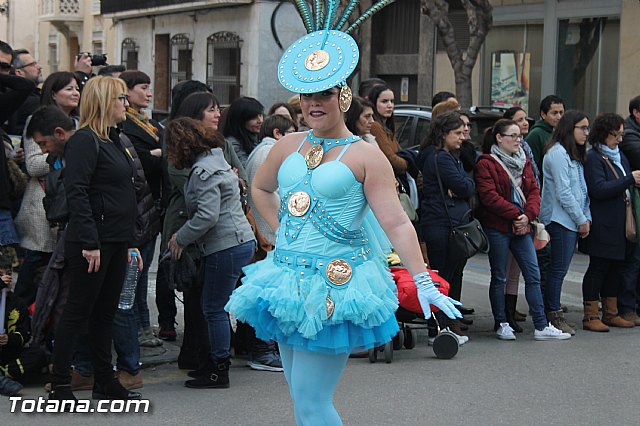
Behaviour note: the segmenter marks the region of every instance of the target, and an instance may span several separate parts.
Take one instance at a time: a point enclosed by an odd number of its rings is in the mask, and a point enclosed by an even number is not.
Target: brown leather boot
[[[86,377],[79,374],[77,370],[72,369],[71,376],[71,391],[85,390],[89,390],[93,389],[94,385],[94,377],[93,375]]]
[[[547,318],[551,325],[565,333],[569,333],[573,336],[577,331],[567,323],[564,317],[562,309],[557,311],[553,311],[547,312]]]
[[[636,312],[630,312],[620,315],[622,318],[628,321],[633,322],[635,326],[640,326],[640,318],[637,314]]]
[[[584,307],[583,329],[586,330],[598,332],[609,332],[609,327],[602,322],[599,317],[598,309],[599,305],[598,301],[583,301]]]
[[[464,336],[466,335],[461,328],[461,324],[459,320],[447,318],[446,322],[447,326],[451,331],[460,336]]]
[[[634,327],[634,323],[630,321],[624,319],[618,315],[617,304],[617,297],[604,297],[601,299],[602,303],[602,322],[607,325],[611,327],[631,328]]]
[[[122,370],[118,371],[116,375],[121,385],[127,390],[138,389],[143,387],[143,381],[142,372],[140,369],[137,374],[133,375],[126,371]]]

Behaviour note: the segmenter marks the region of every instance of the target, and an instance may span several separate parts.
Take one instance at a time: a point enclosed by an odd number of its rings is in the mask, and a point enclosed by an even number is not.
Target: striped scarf
[[[127,107],[126,114],[127,119],[130,120],[147,132],[156,142],[159,142],[159,138],[157,134],[158,129],[150,123],[149,119],[144,112],[139,112],[130,107]]]

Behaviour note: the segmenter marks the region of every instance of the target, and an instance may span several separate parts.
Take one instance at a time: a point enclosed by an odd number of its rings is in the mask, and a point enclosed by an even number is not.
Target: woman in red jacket
[[[533,174],[532,167],[521,146],[522,135],[518,126],[513,120],[501,119],[496,122],[493,128],[487,130],[483,146],[483,153],[477,164],[475,174],[476,184],[481,206],[478,216],[489,239],[491,248],[489,255],[491,270],[491,278],[489,294],[495,323],[496,337],[502,340],[516,340],[515,334],[507,321],[505,310],[505,291],[508,254],[510,250],[522,271],[525,281],[525,295],[531,311],[535,329],[534,336],[535,340],[567,339],[571,337],[550,325],[546,320],[540,285],[540,275],[529,222],[537,217],[540,207],[540,191]]]

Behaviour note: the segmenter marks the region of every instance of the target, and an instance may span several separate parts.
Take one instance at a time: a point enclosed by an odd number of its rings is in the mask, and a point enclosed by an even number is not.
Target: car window
[[[419,149],[419,147],[422,142],[427,136],[430,125],[430,120],[425,118],[419,118],[417,123],[415,135],[413,144],[412,148]]]
[[[394,115],[394,122],[396,131],[395,134],[398,141],[402,149],[408,148],[411,143],[412,130],[412,126],[410,125],[413,121],[412,117],[408,116],[404,116]]]

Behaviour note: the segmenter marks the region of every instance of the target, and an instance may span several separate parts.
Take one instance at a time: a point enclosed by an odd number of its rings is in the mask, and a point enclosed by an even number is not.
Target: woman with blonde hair
[[[76,399],[71,391],[70,365],[76,337],[83,332],[88,332],[95,380],[92,397],[100,399],[127,399],[140,397],[140,393],[127,391],[114,376],[111,360],[112,325],[131,252],[136,251],[139,270],[143,266],[138,250],[129,248],[132,239],[136,214],[136,198],[134,186],[134,166],[131,158],[122,145],[115,126],[126,119],[127,89],[124,81],[111,77],[95,77],[88,81],[83,91],[84,99],[80,108],[80,128],[67,143],[65,149],[66,170],[64,179],[69,213],[65,246],[65,260],[70,285],[67,302],[56,330],[52,365],[52,388],[49,399],[68,400]]]

